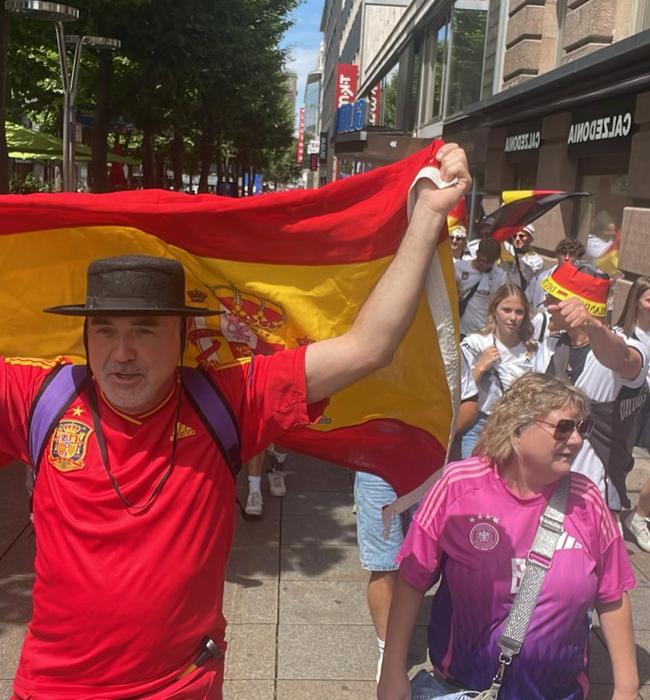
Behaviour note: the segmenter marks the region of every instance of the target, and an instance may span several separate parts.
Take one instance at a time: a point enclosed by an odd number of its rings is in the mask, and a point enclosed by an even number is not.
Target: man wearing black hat
[[[86,304],[48,308],[53,313],[83,316],[88,367],[14,359],[0,360],[0,451],[34,465],[33,517],[37,543],[33,611],[14,684],[15,700],[211,699],[221,699],[225,622],[221,610],[225,568],[232,541],[235,510],[235,481],[231,473],[285,431],[315,419],[324,398],[390,362],[417,309],[429,263],[448,212],[471,184],[464,153],[451,143],[439,150],[441,178],[458,183],[438,189],[428,181],[419,183],[417,203],[399,251],[345,335],[206,374],[181,366],[186,317],[214,313],[186,305],[183,268],[175,261],[135,256],[98,260],[89,267]]]

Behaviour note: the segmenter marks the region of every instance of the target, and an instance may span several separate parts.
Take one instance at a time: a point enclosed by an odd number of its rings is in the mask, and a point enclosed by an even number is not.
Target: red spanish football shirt
[[[222,648],[226,623],[221,612],[225,568],[232,541],[235,518],[235,481],[203,423],[184,396],[181,403],[175,470],[151,508],[137,515],[129,514],[113,489],[100,458],[86,394],[82,393],[70,404],[43,453],[34,494],[34,520],[36,547],[33,617],[29,624],[15,681],[16,694],[41,700],[125,698],[154,692],[167,685],[195,654],[203,635],[210,635]],[[307,407],[303,347],[214,372],[212,376],[231,407],[240,432],[243,462],[248,460],[286,430],[316,418],[317,407]],[[120,414],[100,397],[99,411],[111,468],[123,493],[132,504],[145,501],[169,466],[178,384],[155,411],[136,417]],[[0,450],[28,463],[26,426],[32,401],[51,368],[36,360],[0,360]]]

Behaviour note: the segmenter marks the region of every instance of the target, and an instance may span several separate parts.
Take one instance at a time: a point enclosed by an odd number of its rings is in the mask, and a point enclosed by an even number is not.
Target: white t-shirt
[[[533,335],[533,341],[540,343],[550,336],[550,315],[544,306],[541,309],[538,313],[534,315],[531,321],[534,330]]]
[[[546,297],[546,293],[541,286],[542,281],[549,277],[557,268],[557,266],[539,272],[529,283],[526,290],[526,295],[529,301],[531,313],[534,314],[541,310]]]
[[[528,286],[535,276],[543,270],[544,261],[542,257],[533,251],[529,251],[518,256],[522,275]],[[508,281],[512,284],[521,286],[521,280],[515,259],[509,261],[502,259],[500,264],[508,276]],[[515,256],[515,249],[513,245],[510,241],[505,241],[503,245],[508,254],[514,258]]]
[[[650,332],[647,332],[635,325],[634,333],[636,337],[639,341],[644,347],[650,357]],[[650,388],[650,375],[649,373],[647,381]]]
[[[478,396],[478,389],[471,372],[471,368],[467,361],[466,361],[464,353],[461,352],[460,356],[461,376],[461,402],[472,399]]]
[[[466,335],[479,332],[485,326],[490,300],[498,288],[507,282],[507,277],[504,271],[495,266],[487,273],[480,272],[474,267],[472,261],[461,260],[455,264],[455,274],[460,300],[478,283],[476,291],[468,303],[461,319],[461,334]]]
[[[605,240],[594,234],[588,234],[585,247],[586,252],[584,257],[586,261],[593,263],[600,258],[611,245],[614,239],[612,238]]]
[[[469,366],[474,367],[485,350],[491,346],[495,345],[501,357],[490,370],[486,371],[478,382],[479,397],[478,402],[479,411],[486,414],[490,414],[493,407],[504,391],[518,378],[527,372],[532,371],[535,353],[527,350],[523,342],[509,349],[492,334],[485,335],[477,333],[465,338],[461,344],[461,349]]]
[[[646,380],[648,372],[648,355],[641,342],[627,337],[621,333],[617,333],[630,346],[638,350],[643,360],[643,366],[638,376],[632,380],[625,379],[619,374],[601,364],[590,349],[587,355],[583,371],[573,385],[582,390],[591,399],[598,402],[609,402],[615,400],[623,386],[635,389],[641,387]],[[605,475],[603,465],[587,438],[584,442],[571,467],[573,471],[584,474],[597,485],[601,493],[605,498]],[[561,335],[551,335],[539,347],[534,364],[534,371],[545,373],[550,363]],[[618,511],[621,507],[616,489],[609,485],[609,507]]]

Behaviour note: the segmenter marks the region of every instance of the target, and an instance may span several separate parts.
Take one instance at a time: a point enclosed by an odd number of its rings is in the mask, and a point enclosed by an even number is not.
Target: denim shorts
[[[428,672],[421,670],[411,681],[411,685],[412,691],[411,700],[467,700],[474,697],[478,694],[474,691],[457,690],[452,686]]]
[[[405,518],[401,515],[395,515],[391,520],[388,539],[384,539],[384,528],[382,516],[382,507],[390,504],[397,498],[396,493],[389,484],[379,477],[363,472],[356,472],[354,494],[357,518],[357,537],[361,567],[370,571],[396,571],[398,567],[395,561],[403,540],[405,532],[403,525]]]

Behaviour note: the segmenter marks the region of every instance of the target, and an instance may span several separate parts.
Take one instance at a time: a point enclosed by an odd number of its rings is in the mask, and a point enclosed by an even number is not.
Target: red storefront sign
[[[370,92],[368,102],[368,124],[372,126],[376,126],[380,125],[381,107],[381,92],[382,94],[381,81],[374,86]]]
[[[299,118],[298,137],[297,144],[296,163],[300,165],[303,161],[304,143],[304,114],[305,110],[302,106],[299,111]]]
[[[335,100],[334,104],[335,110],[346,104],[351,104],[356,100],[356,96],[358,84],[358,66],[351,64],[338,64],[337,67],[335,91]]]

